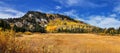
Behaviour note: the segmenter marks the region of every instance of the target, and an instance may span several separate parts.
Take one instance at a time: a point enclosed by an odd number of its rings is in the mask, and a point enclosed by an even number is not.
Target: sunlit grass
[[[119,43],[120,45],[120,40],[119,36],[100,36],[99,34],[99,36],[92,34],[34,34],[31,36],[26,36],[18,38],[16,39],[18,40],[21,42],[22,40],[23,44],[22,45],[27,46],[25,47],[29,49],[23,50],[29,53],[30,52],[35,53],[33,52],[38,53],[120,53],[120,48]],[[24,51],[23,53],[25,53]]]
[[[14,43],[15,39],[14,37],[16,36],[14,36],[15,32],[11,30],[12,31],[8,30],[4,31],[0,30],[0,53],[9,53],[14,52],[14,45],[15,41]]]
[[[62,33],[64,34],[59,33],[49,34],[51,33],[45,34],[37,34],[29,32],[21,33],[23,32],[17,32],[17,33],[12,30],[8,30],[4,31],[0,30],[0,53],[120,53],[120,37],[118,36],[109,36],[105,34],[101,36],[99,33],[99,35],[93,34],[71,34],[73,33],[69,34],[68,32],[68,34]],[[31,36],[26,36],[26,35],[30,35]]]

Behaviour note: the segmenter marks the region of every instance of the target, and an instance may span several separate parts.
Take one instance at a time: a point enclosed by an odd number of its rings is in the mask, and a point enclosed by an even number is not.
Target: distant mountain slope
[[[60,30],[58,29],[62,28],[67,28],[65,29],[75,27],[79,28],[88,29],[98,28],[94,26],[92,26],[81,21],[75,20],[67,16],[58,14],[48,14],[40,12],[34,11],[29,11],[22,17],[18,18],[2,19],[0,21],[0,27],[7,28],[14,28],[14,30],[19,31],[24,31],[39,32],[45,32],[45,30],[51,30],[53,29],[49,29],[56,26],[55,30]],[[4,26],[5,24],[6,26],[7,27]],[[53,33],[54,30],[52,31]]]

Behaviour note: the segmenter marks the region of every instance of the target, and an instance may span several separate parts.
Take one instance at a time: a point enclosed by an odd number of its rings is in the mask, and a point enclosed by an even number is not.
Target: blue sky
[[[23,16],[26,12],[31,10],[34,11],[39,11],[47,13],[57,13],[67,15],[75,19],[83,21],[92,25],[98,26],[104,28],[113,27],[117,28],[120,27],[120,0],[1,0],[0,3],[0,18],[8,18],[19,17]]]

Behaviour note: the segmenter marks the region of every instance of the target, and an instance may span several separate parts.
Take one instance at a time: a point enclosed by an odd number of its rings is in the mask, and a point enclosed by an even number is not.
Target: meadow
[[[0,53],[120,53],[120,37],[119,35],[115,36],[105,35],[96,34],[82,33],[81,34],[77,33],[36,33],[24,32],[26,33],[19,32],[17,33],[11,30],[12,31],[7,30],[9,31],[0,31]]]
[[[16,46],[17,44],[18,48],[16,48],[17,53],[120,53],[120,37],[118,36],[104,36],[93,34],[67,34],[55,33],[49,34],[51,33],[45,34],[41,34],[35,33],[37,34],[27,35],[23,35],[23,37],[18,37],[15,39],[19,41],[16,42]],[[18,47],[21,46],[21,49]]]

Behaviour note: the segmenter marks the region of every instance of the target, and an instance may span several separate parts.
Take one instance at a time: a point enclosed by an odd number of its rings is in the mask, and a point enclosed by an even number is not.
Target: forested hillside
[[[1,19],[0,20],[0,28],[1,26],[3,30],[8,29],[12,29],[17,32],[23,32],[27,31],[32,32],[38,32],[47,33],[45,32],[50,33],[106,33],[115,34],[119,34],[120,32],[120,28],[116,29],[113,28],[105,29],[99,27],[93,26],[84,22],[77,20],[75,20],[68,16],[57,14],[50,14],[34,11],[28,11],[24,16],[17,18]]]

